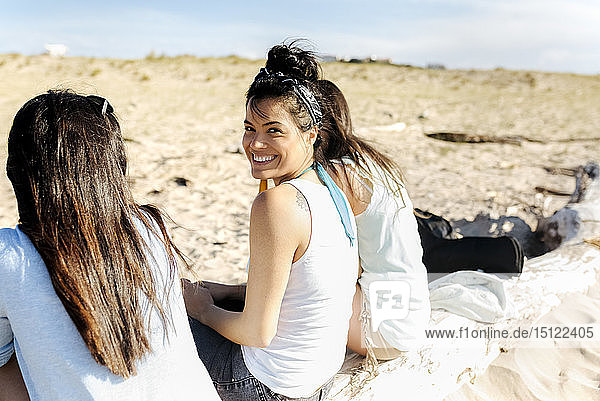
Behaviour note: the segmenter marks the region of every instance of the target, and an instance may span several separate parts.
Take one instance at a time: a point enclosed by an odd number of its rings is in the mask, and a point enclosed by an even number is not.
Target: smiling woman
[[[242,142],[254,178],[263,180],[272,179],[276,186],[259,194],[253,202],[250,220],[250,253],[247,288],[208,283],[203,286],[186,283],[185,298],[198,353],[205,364],[221,397],[225,400],[278,400],[285,399],[320,400],[326,397],[335,375],[343,363],[353,294],[358,273],[358,254],[354,239],[355,226],[347,199],[326,173],[319,158],[314,159],[321,142],[319,131],[321,112],[314,85],[319,76],[319,67],[314,55],[291,44],[272,47],[266,65],[255,78],[247,94],[245,128]],[[218,307],[213,304],[235,296],[244,298],[243,312],[233,312]]]
[[[242,143],[247,157],[250,162],[253,177],[262,180],[273,179],[276,185],[282,182],[299,176],[302,171],[311,166],[313,162],[312,153],[312,144],[316,139],[317,133],[316,129],[310,129],[307,135],[302,135],[292,117],[285,107],[276,99],[266,99],[248,104],[245,123],[245,132]]]

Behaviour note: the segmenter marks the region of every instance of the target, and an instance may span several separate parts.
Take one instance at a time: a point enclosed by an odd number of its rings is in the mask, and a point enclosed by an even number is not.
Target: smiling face
[[[250,163],[253,177],[262,180],[273,179],[276,185],[282,182],[296,177],[313,163],[313,144],[316,138],[317,131],[316,126],[303,133],[298,127],[293,117],[285,107],[281,98],[270,99],[259,100],[253,105],[252,98],[248,103],[246,110],[245,129],[242,144],[246,155]]]

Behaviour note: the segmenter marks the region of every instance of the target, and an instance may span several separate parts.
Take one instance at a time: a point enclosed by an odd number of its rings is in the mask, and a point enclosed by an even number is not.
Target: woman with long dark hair
[[[523,255],[515,239],[508,237],[489,238],[479,237],[469,237],[453,240],[437,238],[427,226],[427,218],[413,211],[413,206],[405,187],[401,170],[395,162],[354,133],[348,105],[343,94],[334,83],[321,79],[318,83],[323,101],[322,152],[332,157],[327,169],[347,195],[356,217],[359,243],[359,252],[362,270],[354,301],[348,344],[350,348],[363,355],[368,353],[378,359],[389,359],[398,356],[400,352],[417,348],[421,343],[429,320],[430,310],[427,273],[448,273],[460,270],[471,270],[482,269],[487,272],[510,273],[520,273],[523,262]],[[378,327],[373,327],[370,308],[371,300],[394,302],[387,298],[379,298],[379,294],[369,288],[375,282],[397,283],[397,289],[408,288],[398,299],[405,298],[401,303],[406,312],[403,316],[384,320]]]
[[[417,347],[424,334],[430,316],[429,293],[427,286],[427,272],[422,261],[423,253],[411,202],[405,187],[402,172],[394,161],[354,133],[348,105],[344,96],[337,86],[330,81],[320,79],[318,83],[323,101],[323,124],[321,132],[325,152],[331,156],[327,169],[347,195],[356,219],[357,224],[361,273],[353,304],[353,311],[348,338],[348,347],[362,355],[370,355],[377,359],[390,359],[398,356],[400,351],[404,351]],[[405,310],[405,315],[400,318],[383,320],[378,327],[372,327],[370,308],[371,298],[382,297],[375,291],[368,291],[372,282],[398,282],[398,292],[405,288],[405,293],[390,294],[379,301],[395,302]]]
[[[19,366],[29,397],[34,400],[116,400],[217,399],[206,372],[195,353],[179,285],[175,255],[179,253],[167,235],[161,214],[154,206],[139,206],[134,201],[127,184],[125,147],[116,116],[108,101],[98,96],[84,96],[66,91],[50,91],[27,102],[16,115],[8,139],[7,174],[14,188],[19,212],[19,226],[0,230],[0,372],[0,395],[11,384],[18,393]]]
[[[354,300],[348,343],[349,348],[363,355],[369,354],[378,359],[392,359],[404,351],[416,348],[423,337],[430,315],[429,293],[427,283],[427,272],[422,260],[423,252],[411,201],[405,186],[401,170],[394,161],[354,133],[349,108],[344,95],[334,83],[320,79],[319,84],[324,106],[323,125],[321,131],[326,153],[332,156],[328,168],[335,180],[347,195],[356,218],[358,234],[361,273]],[[371,284],[378,281],[403,283],[409,290],[403,294],[390,294],[389,301],[395,295],[408,298],[402,300],[402,307],[407,310],[402,318],[386,319],[376,327],[372,327],[370,308],[371,297],[377,299],[378,294],[368,290]]]
[[[223,400],[279,400],[284,399],[323,400],[331,387],[333,378],[342,365],[345,354],[351,307],[358,270],[358,260],[354,221],[347,199],[327,174],[324,166],[329,158],[320,151],[321,141],[319,132],[322,116],[316,84],[320,71],[319,65],[312,53],[291,44],[275,46],[269,51],[266,65],[255,78],[247,92],[243,144],[254,177],[263,180],[272,179],[276,186],[259,194],[253,202],[250,219],[250,254],[247,286],[187,285],[184,294],[199,355],[205,364]],[[214,305],[214,301],[244,295],[245,303],[241,312],[230,311]]]

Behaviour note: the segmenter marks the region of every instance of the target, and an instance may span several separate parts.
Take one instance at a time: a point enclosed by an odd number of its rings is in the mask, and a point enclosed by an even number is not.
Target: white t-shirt
[[[302,257],[292,264],[289,279],[282,302],[276,334],[270,345],[264,348],[242,346],[244,360],[248,369],[256,378],[275,392],[292,398],[309,396],[336,374],[341,367],[345,356],[348,330],[353,295],[355,291],[358,262],[357,247],[351,245],[327,187],[302,179],[295,179],[287,182],[297,188],[305,196],[310,209],[312,229],[309,245]],[[344,196],[347,207],[351,210],[349,203]],[[350,221],[355,229],[354,218]]]
[[[385,185],[382,178],[384,173],[373,164],[369,164],[374,176],[369,178],[373,185],[370,203],[364,212],[356,216],[360,261],[363,272],[359,280],[363,294],[366,299],[365,305],[369,305],[371,297],[377,297],[368,290],[371,283],[378,281],[401,281],[407,283],[410,289],[410,296],[408,304],[408,314],[405,318],[384,320],[379,327],[379,332],[390,345],[399,350],[406,351],[418,347],[423,339],[430,317],[430,303],[426,269],[422,261],[423,252],[412,203],[405,188],[401,187],[401,196],[392,193]],[[368,178],[357,176],[359,180]],[[344,161],[352,166],[352,162]],[[370,191],[368,185],[363,186]],[[358,174],[353,168],[350,170]]]
[[[105,400],[109,401],[124,400],[219,400],[208,373],[198,357],[189,326],[177,275],[171,288],[166,286],[169,268],[167,255],[161,241],[138,224],[142,237],[150,247],[155,263],[149,258],[155,275],[158,291],[163,293],[169,290],[168,305],[171,315],[168,339],[164,334],[162,322],[155,311],[146,308],[146,318],[150,314],[150,342],[152,351],[137,363],[137,375],[126,380],[111,373],[106,367],[96,363],[56,294],[43,260],[27,236],[19,229],[0,229],[0,366],[4,365],[15,351],[31,400]]]

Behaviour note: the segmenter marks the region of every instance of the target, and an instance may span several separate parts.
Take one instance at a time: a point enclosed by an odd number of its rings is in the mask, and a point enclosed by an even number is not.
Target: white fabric
[[[474,271],[460,271],[442,277],[429,284],[431,305],[432,309],[443,309],[455,314],[484,323],[494,323],[512,317],[513,311],[512,305],[507,295],[504,284],[505,281],[492,274]]]
[[[172,322],[167,340],[160,320],[157,313],[146,308],[146,315],[150,315],[150,340],[152,352],[137,364],[138,375],[126,380],[109,372],[107,368],[96,363],[53,289],[46,267],[38,252],[25,234],[17,229],[0,229],[0,365],[4,364],[12,354],[14,348],[31,400],[128,400],[219,400],[206,369],[198,358],[190,330],[177,276],[170,290],[168,301]],[[162,243],[145,229],[140,229],[142,236],[149,245],[156,263],[152,263],[159,292],[165,293],[168,289],[165,285],[168,272],[167,256]]]
[[[347,336],[358,267],[357,246],[351,247],[332,199],[326,187],[301,179],[295,179],[287,182],[297,188],[305,196],[310,209],[312,228],[309,246],[303,256],[292,265],[288,283],[282,302],[276,335],[268,347],[262,348],[241,346],[247,368],[256,378],[275,392],[292,398],[309,396],[336,374],[341,367],[345,356]],[[355,229],[354,219],[351,223]]]
[[[396,280],[408,282],[410,286],[409,314],[405,319],[392,319],[383,321],[379,327],[379,331],[386,341],[395,348],[405,351],[416,348],[422,339],[430,317],[430,308],[426,269],[422,261],[422,249],[412,203],[405,188],[401,188],[401,197],[390,192],[381,178],[384,173],[374,165],[370,165],[375,177],[362,177],[370,180],[373,185],[371,200],[365,211],[356,217],[360,260],[363,272],[359,281],[367,305],[370,299],[369,286],[372,282]],[[355,171],[351,164],[351,171]]]

